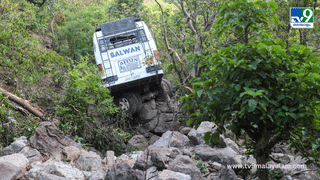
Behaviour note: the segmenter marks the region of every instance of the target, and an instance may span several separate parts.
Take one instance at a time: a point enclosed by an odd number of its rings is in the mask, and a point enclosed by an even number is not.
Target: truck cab
[[[133,114],[137,112],[141,109],[143,100],[147,98],[145,97],[152,92],[156,94],[159,89],[164,89],[161,84],[163,75],[163,71],[160,66],[159,55],[155,42],[146,24],[139,18],[130,17],[101,24],[100,28],[96,28],[93,37],[93,44],[95,60],[97,67],[106,88],[108,88],[115,99],[115,103],[122,109],[128,113]]]

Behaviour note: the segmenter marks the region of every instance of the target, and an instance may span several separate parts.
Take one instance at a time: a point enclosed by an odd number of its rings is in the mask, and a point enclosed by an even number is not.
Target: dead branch
[[[28,116],[30,114],[29,111],[28,111],[25,109],[19,106],[15,106],[13,107],[16,111],[20,111],[24,116]]]
[[[3,95],[8,97],[9,99],[10,100],[18,104],[31,113],[36,116],[42,119],[43,120],[47,121],[47,117],[46,119],[44,113],[41,112],[36,108],[30,105],[30,103],[26,100],[19,97],[11,93],[0,87],[0,91],[4,94]]]
[[[53,24],[55,19],[55,13],[53,12],[51,12],[51,10],[49,6],[47,6],[50,12],[52,13],[53,17],[52,21],[51,22],[51,27],[52,35],[54,36]]]

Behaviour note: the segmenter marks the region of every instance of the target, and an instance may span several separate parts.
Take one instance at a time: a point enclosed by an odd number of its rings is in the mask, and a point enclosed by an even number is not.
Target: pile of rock
[[[213,145],[213,148],[204,143],[203,138],[204,134],[209,131],[215,132],[215,125],[211,122],[202,122],[198,129],[183,127],[178,131],[167,131],[160,137],[147,138],[141,135],[137,135],[130,140],[128,144],[144,150],[130,153],[115,157],[113,151],[108,151],[103,155],[99,155],[95,152],[82,149],[81,145],[75,142],[62,134],[52,122],[42,122],[36,130],[35,135],[31,137],[28,142],[27,137],[21,137],[7,147],[2,150],[0,160],[0,178],[6,180],[18,179],[33,180],[130,180],[212,180],[230,180],[247,179],[255,176],[256,168],[230,168],[231,165],[240,166],[255,164],[256,162],[252,156],[246,157],[240,153],[246,150],[241,148],[231,139],[226,136],[221,136],[219,143]],[[304,165],[305,161],[299,156],[295,157],[284,152],[272,153],[273,158],[281,160],[281,164],[296,166],[296,169],[276,169],[272,170],[273,176],[277,179],[319,179],[313,171],[309,171],[311,167],[297,167],[297,165]],[[269,164],[275,164],[273,161]]]

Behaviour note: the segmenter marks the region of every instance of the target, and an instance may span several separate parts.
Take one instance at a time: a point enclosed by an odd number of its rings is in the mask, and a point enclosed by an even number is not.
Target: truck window
[[[99,44],[101,53],[105,52],[112,49],[121,47],[140,42],[146,42],[147,40],[147,38],[143,29],[141,29],[137,31],[129,32],[125,33],[111,37],[103,38],[99,40]]]

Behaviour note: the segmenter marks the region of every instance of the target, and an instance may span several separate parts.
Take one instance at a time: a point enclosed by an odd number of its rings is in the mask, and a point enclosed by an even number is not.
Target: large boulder
[[[29,161],[23,154],[19,154],[15,153],[16,154],[13,154],[5,156],[0,157],[0,163],[10,163],[20,168],[21,168],[21,169],[23,173],[26,172],[27,169],[29,165]]]
[[[171,147],[182,148],[190,144],[190,141],[187,136],[184,135],[178,132],[174,131],[168,131],[162,135],[160,139],[155,142],[152,146],[153,147],[167,147],[167,148]]]
[[[189,175],[178,172],[170,171],[172,170],[165,170],[159,173],[159,180],[191,180],[191,177]]]
[[[127,180],[131,179],[133,180],[135,176],[134,170],[126,163],[118,163],[109,168],[107,174],[105,178],[105,180]]]
[[[150,101],[144,103],[141,110],[139,114],[139,123],[146,123],[150,121],[155,117],[157,116],[158,112],[158,110],[156,108],[156,104],[154,99]]]
[[[35,133],[30,139],[30,146],[36,149],[44,156],[56,155],[57,160],[61,159],[61,152],[63,151],[64,147],[71,146],[75,146],[81,149],[81,145],[77,143],[69,138],[63,135],[63,133],[58,129],[54,123],[46,121],[46,122],[39,123],[41,124],[35,129]]]
[[[1,154],[2,156],[9,155],[20,152],[26,145],[27,147],[28,142],[26,137],[24,136],[22,136],[12,143],[7,147],[1,150]]]
[[[66,160],[75,160],[80,156],[81,152],[77,147],[73,146],[67,146],[69,147],[64,147],[62,153],[65,157]]]
[[[224,165],[236,164],[236,162],[234,158],[237,154],[234,150],[229,147],[225,148],[212,148],[207,145],[199,145],[197,146],[196,146],[194,151],[195,153],[195,159],[200,159],[203,161],[207,161],[211,160],[213,162],[218,162]]]
[[[60,177],[64,177],[70,180],[83,180],[85,179],[83,174],[80,170],[69,165],[65,164],[62,162],[53,162],[47,166],[46,167],[43,172],[44,172],[48,174],[52,174]]]
[[[136,161],[134,167],[138,169],[143,170],[147,169],[153,166],[157,167],[158,170],[162,170],[170,162],[178,156],[183,154],[182,153],[178,148],[170,147],[172,148],[160,147],[156,147],[148,146],[150,147],[146,150],[144,152]]]
[[[174,113],[162,113],[160,114],[152,119],[152,120],[146,123],[142,124],[142,128],[148,131],[149,131],[157,133],[162,133],[160,134],[167,132],[169,129],[169,131],[173,131],[177,129],[177,122],[172,120],[174,119]]]
[[[199,169],[189,156],[179,155],[181,156],[176,157],[173,161],[169,163],[169,165],[167,169],[173,171],[182,173],[190,175],[192,179],[196,179],[200,178],[201,174],[201,173]]]
[[[140,150],[145,150],[148,146],[148,142],[146,138],[142,135],[136,135],[134,136],[128,141],[128,145],[132,147],[138,148]]]
[[[23,176],[23,172],[22,172],[21,168],[20,168],[16,166],[11,163],[5,162],[1,162],[0,165],[0,179],[3,180],[13,180],[21,178]]]
[[[101,161],[102,161],[100,156],[94,152],[90,151],[91,152],[86,152],[82,153],[79,157],[75,162],[76,167],[81,170],[90,171],[101,171],[103,170]]]

